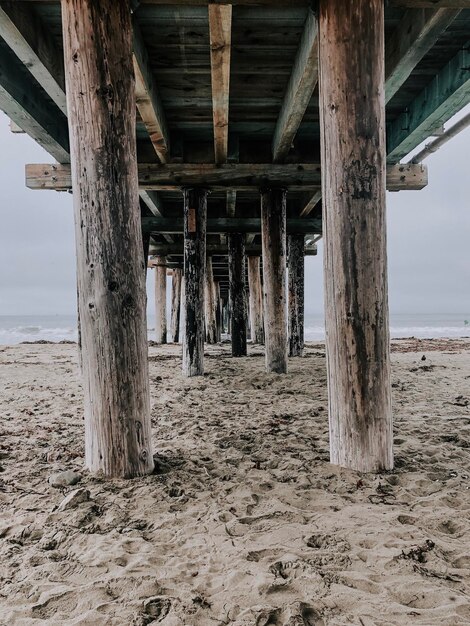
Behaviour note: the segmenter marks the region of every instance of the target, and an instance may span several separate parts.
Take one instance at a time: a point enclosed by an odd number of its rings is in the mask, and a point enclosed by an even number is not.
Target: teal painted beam
[[[0,50],[0,109],[25,132],[29,135],[60,163],[70,163],[68,128],[66,117],[53,102],[47,99],[44,92],[24,69],[19,67],[19,61],[11,51],[2,46]]]
[[[470,42],[468,42],[434,78],[412,103],[397,119],[390,123],[387,129],[387,163],[392,164],[398,162],[420,144],[435,132],[436,128],[441,126],[470,102]]]

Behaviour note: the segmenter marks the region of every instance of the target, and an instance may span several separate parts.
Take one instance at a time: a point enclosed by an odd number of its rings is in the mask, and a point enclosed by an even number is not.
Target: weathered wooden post
[[[205,285],[205,328],[206,342],[209,344],[213,344],[217,343],[217,328],[216,309],[217,305],[216,300],[216,289],[214,281],[212,263],[212,257],[207,257],[206,262]]]
[[[78,301],[81,330],[81,358],[85,405],[85,463],[92,472],[102,471],[106,476],[131,477],[150,473],[153,468],[150,419],[145,277],[139,204],[136,149],[136,107],[132,52],[132,27],[128,0],[63,0],[62,5],[68,116],[70,137],[77,254]]]
[[[326,337],[328,376],[331,462],[365,472],[379,471],[393,468],[386,245],[385,194],[384,22],[384,0],[357,0],[351,4],[340,0],[319,0],[321,154],[322,160],[322,192],[326,209],[323,218],[325,285]]]
[[[288,319],[289,353],[290,357],[302,356],[304,347],[304,234],[293,234],[288,236]]]
[[[219,281],[214,281],[216,298],[216,316],[217,338],[217,342],[221,342],[223,321],[222,318],[222,310],[223,304],[221,299],[220,290],[220,285]]]
[[[187,376],[203,375],[204,371],[204,294],[206,249],[207,190],[200,188],[189,188],[184,190],[184,255],[185,313],[184,317],[185,327],[183,342],[183,373]]]
[[[286,373],[288,357],[287,346],[287,314],[286,291],[286,190],[281,188],[274,188],[261,190],[261,222],[263,269],[264,322],[266,365],[267,372]]]
[[[230,307],[232,312],[231,323],[231,334],[232,356],[237,357],[247,355],[247,330],[246,326],[247,318],[246,306],[245,263],[245,234],[228,234],[229,291]]]
[[[254,256],[249,256],[248,260],[249,305],[250,318],[251,341],[255,344],[264,344],[263,301],[261,279],[260,257]]]
[[[170,331],[171,339],[172,343],[178,343],[179,341],[180,317],[181,305],[182,270],[181,269],[174,269],[172,273],[172,283],[171,306]]]
[[[159,344],[167,344],[167,315],[166,306],[167,268],[166,257],[162,256],[157,256],[155,259],[155,313],[156,323],[155,327],[156,337],[156,342]]]

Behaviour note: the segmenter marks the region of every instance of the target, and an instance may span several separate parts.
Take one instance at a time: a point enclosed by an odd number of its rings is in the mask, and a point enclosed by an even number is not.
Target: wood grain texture
[[[169,159],[170,144],[169,141],[169,132],[167,128],[166,120],[158,89],[138,23],[134,19],[134,37],[133,41],[134,49],[133,63],[135,76],[136,104],[153,146],[161,162],[166,163]]]
[[[184,323],[183,346],[183,375],[190,377],[204,374],[204,298],[206,247],[207,191],[200,188],[184,189]]]
[[[380,471],[393,468],[389,338],[385,202],[385,126],[383,0],[360,0],[346,4],[341,0],[320,0],[319,22],[320,46],[321,151],[323,164],[322,187],[324,202],[324,234],[325,308],[331,462],[363,472]]]
[[[209,234],[232,233],[252,233],[259,234],[261,231],[261,218],[210,218],[207,220],[206,231]],[[142,228],[144,232],[152,232],[158,234],[172,233],[177,234],[183,233],[184,227],[184,218],[171,218],[141,217]],[[287,225],[287,232],[291,233],[296,232],[312,235],[317,233],[321,233],[321,218],[289,218],[286,223]]]
[[[454,115],[470,102],[470,39],[465,46],[440,71],[410,105],[407,110],[391,123],[387,130],[387,159],[389,163],[395,163],[408,154],[431,135]]]
[[[205,339],[208,344],[216,344],[218,340],[217,319],[217,297],[216,288],[212,266],[212,259],[209,255],[206,260],[205,287],[205,300],[204,304],[205,308]]]
[[[170,339],[172,343],[178,343],[180,339],[180,335],[179,331],[180,327],[181,307],[182,269],[174,269],[172,275],[171,311],[170,324]]]
[[[281,162],[287,156],[310,101],[318,79],[318,31],[316,18],[313,11],[309,10],[307,16],[302,36],[279,116],[274,134],[272,149],[274,162]]]
[[[260,258],[259,256],[247,256],[248,272],[249,300],[250,324],[251,338],[252,344],[264,344],[264,330],[263,307],[263,297],[262,292]]]
[[[406,81],[413,70],[427,53],[436,43],[439,37],[460,13],[460,9],[409,9],[404,14],[394,32],[387,42],[387,51],[385,71],[385,102],[389,101]]]
[[[85,462],[91,472],[102,471],[106,476],[131,477],[149,473],[153,470],[150,421],[145,274],[142,253],[143,246],[138,195],[135,120],[135,95],[132,65],[132,28],[127,0],[64,0],[62,4],[68,112],[72,153],[77,256],[78,300],[81,331],[81,357],[85,406]]]
[[[65,89],[65,77],[63,55],[50,34],[34,11],[24,2],[11,2],[2,2],[0,9],[0,35],[10,48],[27,68],[48,95],[66,116],[67,112]]]
[[[167,281],[167,273],[166,256],[157,256],[153,263],[155,274],[155,341],[159,344],[167,344],[167,320],[166,303]]]
[[[293,234],[288,236],[288,328],[289,356],[294,357],[302,356],[304,348],[304,235],[300,234]]]
[[[229,106],[230,77],[232,5],[208,4],[210,42],[211,72],[213,119],[215,164],[226,163],[228,150]]]
[[[178,190],[190,185],[201,185],[214,190],[230,188],[238,190],[253,190],[267,185],[276,186],[285,186],[292,190],[306,190],[319,191],[321,184],[321,169],[319,164],[249,164],[245,163],[220,165],[206,164],[171,163],[166,165],[150,164],[139,164],[138,169],[139,188],[143,190]],[[28,164],[26,168],[26,186],[32,189],[53,189],[59,191],[66,191],[72,188],[70,166],[54,164]],[[428,183],[427,168],[422,165],[404,164],[398,164],[387,167],[387,189],[391,191],[423,189]]]
[[[263,297],[266,367],[267,372],[287,373],[288,352],[287,347],[287,312],[286,289],[286,189],[263,189],[261,193],[261,223],[263,270]]]
[[[238,233],[228,235],[228,255],[229,277],[229,298],[231,313],[231,336],[232,356],[238,357],[247,355],[247,318],[246,295],[246,267],[245,244],[245,238],[244,234]]]

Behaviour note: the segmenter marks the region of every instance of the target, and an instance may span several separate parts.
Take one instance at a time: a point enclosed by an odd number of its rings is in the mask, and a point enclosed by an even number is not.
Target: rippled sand
[[[86,475],[77,486],[56,490],[46,482],[51,474],[68,469],[82,471],[83,453],[82,400],[74,345],[22,345],[0,349],[0,624],[178,625],[287,626],[394,625],[457,626],[470,624],[470,449],[470,341],[402,341],[393,343],[393,376],[396,470],[374,477],[332,467],[328,462],[326,380],[324,346],[310,343],[304,358],[291,360],[288,376],[266,375],[261,349],[254,347],[247,358],[231,359],[228,344],[208,349],[205,377],[185,380],[180,373],[179,347],[150,348],[152,412],[158,473],[131,481],[106,481]],[[57,508],[66,494],[78,487],[89,490],[91,499],[63,512]]]

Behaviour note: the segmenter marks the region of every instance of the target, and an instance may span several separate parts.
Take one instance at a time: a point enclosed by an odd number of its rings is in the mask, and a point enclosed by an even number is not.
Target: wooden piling
[[[331,462],[365,472],[388,470],[393,467],[386,245],[385,194],[384,23],[384,0],[357,0],[353,3],[346,3],[342,0],[319,0],[321,154],[322,158],[322,190],[325,210],[323,217],[326,331],[329,403]]]
[[[261,222],[263,269],[263,291],[266,368],[268,372],[286,373],[288,356],[287,345],[287,315],[286,292],[286,190],[281,188],[261,190]]]
[[[207,190],[200,188],[186,188],[184,192],[184,255],[185,313],[184,317],[185,327],[183,345],[183,374],[189,376],[203,375],[204,371],[204,295],[206,251]]]
[[[222,327],[223,323],[222,314],[222,310],[223,304],[221,299],[220,290],[220,284],[218,280],[214,282],[215,287],[216,299],[216,318],[217,338],[217,342],[221,342],[222,336]]]
[[[170,329],[171,342],[175,343],[179,342],[180,317],[181,305],[182,269],[174,269],[172,273],[172,285],[171,306]]]
[[[167,272],[166,257],[162,256],[157,256],[155,260],[155,315],[156,321],[155,330],[156,342],[159,344],[167,344],[167,311],[166,313]]]
[[[150,419],[145,274],[143,267],[143,242],[140,224],[136,147],[136,107],[134,77],[132,62],[132,27],[128,0],[63,0],[62,7],[68,115],[71,150],[77,256],[78,301],[81,331],[81,357],[85,410],[85,462],[90,471],[116,477],[133,477],[151,472],[153,468]]]
[[[229,294],[231,314],[231,334],[232,356],[238,357],[247,355],[247,334],[246,293],[245,274],[246,276],[245,259],[245,235],[236,233],[228,235]]]
[[[260,257],[254,256],[247,257],[248,265],[249,302],[251,341],[255,344],[264,344],[263,301],[261,279]]]
[[[209,344],[213,344],[217,343],[217,328],[216,309],[217,305],[216,298],[216,288],[214,280],[212,265],[212,257],[207,257],[206,262],[205,285],[205,328],[206,342]]]
[[[304,234],[293,234],[288,236],[288,326],[289,348],[289,356],[292,357],[302,356],[304,347]]]

